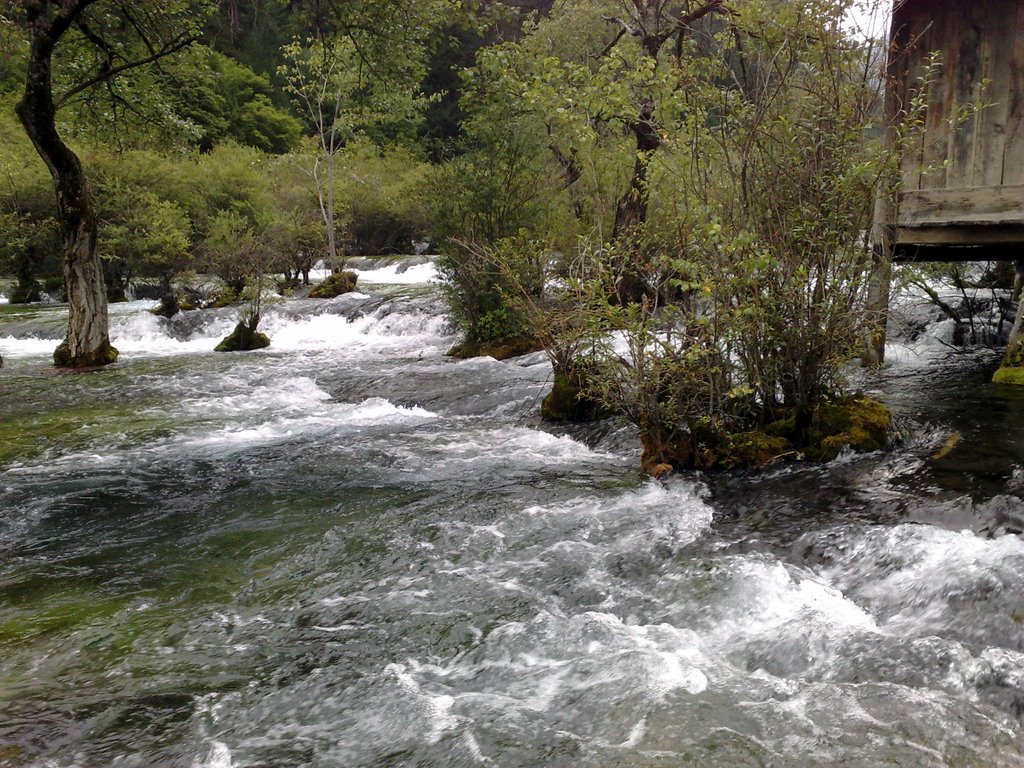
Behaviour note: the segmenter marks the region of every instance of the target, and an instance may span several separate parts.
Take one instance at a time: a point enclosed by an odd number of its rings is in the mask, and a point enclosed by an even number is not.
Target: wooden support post
[[[867,316],[861,359],[862,366],[866,368],[879,368],[884,364],[885,358],[886,329],[889,312],[892,264],[892,255],[891,238],[884,237],[873,245],[871,270],[868,280],[868,287],[865,305]]]
[[[899,187],[900,170],[896,142],[896,123],[903,110],[899,94],[902,60],[908,44],[908,28],[895,6],[891,22],[885,72],[883,150],[891,154],[895,165],[878,180],[871,234],[871,259],[865,304],[866,316],[861,357],[862,366],[866,368],[880,368],[884,363],[885,355],[886,329],[889,311],[892,266],[896,245],[897,209],[896,194]]]

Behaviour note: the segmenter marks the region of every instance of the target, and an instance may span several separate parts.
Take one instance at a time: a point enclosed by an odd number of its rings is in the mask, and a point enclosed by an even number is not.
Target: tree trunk
[[[648,166],[653,153],[660,147],[661,141],[653,116],[654,104],[646,100],[642,105],[636,120],[630,126],[636,141],[636,151],[633,171],[627,191],[618,201],[612,237],[613,241],[624,244],[633,259],[639,262],[643,257],[639,250],[641,230],[647,219],[649,197]],[[651,287],[645,283],[641,263],[629,264],[619,277],[618,283],[615,287],[615,300],[621,304],[637,303],[651,293]]]
[[[636,141],[636,151],[633,170],[628,190],[618,201],[613,232],[613,240],[633,235],[638,228],[646,222],[649,197],[649,189],[647,173],[651,155],[660,147],[661,141],[653,117],[654,104],[650,102],[644,102],[636,119],[630,126]]]
[[[15,110],[35,148],[49,170],[54,181],[58,216],[64,239],[63,265],[69,312],[67,336],[54,353],[54,364],[63,367],[88,367],[109,364],[117,359],[117,351],[109,343],[106,285],[97,250],[97,221],[86,178],[79,159],[60,137],[55,126],[56,110],[52,96],[51,59],[56,42],[71,23],[71,19],[60,15],[51,20],[42,13],[29,18],[31,41],[24,95]]]

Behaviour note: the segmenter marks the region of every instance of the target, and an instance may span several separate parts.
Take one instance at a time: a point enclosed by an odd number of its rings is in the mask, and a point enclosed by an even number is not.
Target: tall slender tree
[[[107,123],[139,111],[123,85],[137,72],[188,46],[196,37],[203,10],[190,0],[149,1],[113,0],[23,0],[19,5],[10,0],[0,0],[3,14],[19,19],[28,34],[29,44],[25,90],[15,109],[27,134],[54,180],[58,218],[63,234],[63,266],[69,309],[67,336],[54,353],[54,364],[65,367],[101,366],[116,361],[117,351],[110,345],[105,281],[97,248],[97,216],[89,185],[80,159],[57,130],[58,111],[71,105],[87,105],[90,113]]]

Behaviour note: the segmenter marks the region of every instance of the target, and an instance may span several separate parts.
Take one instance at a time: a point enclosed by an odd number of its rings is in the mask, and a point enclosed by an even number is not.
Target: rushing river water
[[[217,354],[210,350],[235,322],[230,312],[189,313],[170,322],[148,315],[142,302],[115,307],[111,326],[121,362],[99,373],[57,373],[47,364],[64,320],[60,307],[0,310],[0,619],[0,765],[49,767],[530,766],[616,767],[741,766],[1020,766],[1024,760],[1024,394],[988,385],[995,353],[939,354],[925,342],[892,350],[900,365],[863,384],[897,410],[908,437],[887,454],[842,457],[829,465],[651,481],[639,476],[636,441],[624,426],[551,429],[536,416],[551,373],[543,357],[455,362],[442,356],[451,339],[429,287],[370,285],[331,302],[289,301],[265,318],[274,346],[255,353]]]

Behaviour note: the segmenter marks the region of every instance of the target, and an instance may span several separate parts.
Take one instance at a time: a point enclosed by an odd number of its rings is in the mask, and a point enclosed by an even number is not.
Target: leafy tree
[[[90,189],[79,157],[62,138],[57,128],[57,111],[73,102],[88,103],[95,113],[106,103],[108,122],[135,110],[134,103],[118,88],[119,80],[190,45],[196,38],[200,16],[189,0],[138,3],[121,0],[22,0],[17,18],[27,31],[29,42],[25,88],[16,110],[24,128],[53,179],[57,201],[57,217],[63,231],[65,285],[69,307],[68,336],[53,354],[57,366],[91,366],[112,363],[118,354],[109,341],[105,285],[97,248],[97,217]],[[3,16],[9,20],[14,13],[13,3],[6,2]],[[86,99],[102,89],[104,98]]]

